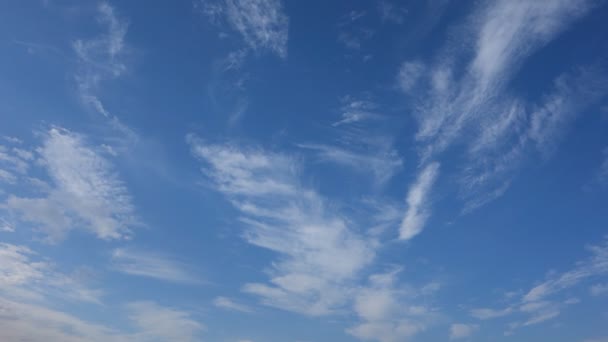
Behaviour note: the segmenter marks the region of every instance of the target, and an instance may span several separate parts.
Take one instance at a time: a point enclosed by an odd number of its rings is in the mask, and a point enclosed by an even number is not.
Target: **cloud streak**
[[[403,240],[409,240],[421,233],[430,214],[429,201],[429,196],[436,179],[439,173],[439,163],[433,162],[423,168],[415,182],[411,187],[408,193],[406,201],[407,203],[407,208],[400,227],[399,238]]]
[[[126,248],[120,248],[113,250],[111,255],[112,263],[111,268],[116,271],[130,275],[146,277],[175,283],[190,284],[199,284],[201,281],[195,274],[192,267],[167,256],[150,252]]]
[[[562,273],[553,274],[546,280],[532,288],[514,300],[512,304],[502,309],[479,308],[471,310],[471,315],[481,320],[486,320],[515,315],[523,315],[525,320],[512,323],[509,327],[509,333],[518,328],[537,324],[556,318],[565,306],[575,304],[579,301],[565,300],[559,298],[560,294],[581,284],[586,281],[599,277],[608,275],[608,237],[600,244],[587,247],[591,255],[588,259],[576,263],[575,267]]]

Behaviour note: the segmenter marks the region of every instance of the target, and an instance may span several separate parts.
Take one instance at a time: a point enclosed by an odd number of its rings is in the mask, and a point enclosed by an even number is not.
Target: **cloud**
[[[0,341],[19,341],[24,340],[36,342],[41,341],[165,341],[169,340],[190,341],[198,340],[197,336],[205,327],[193,319],[190,313],[172,308],[166,308],[152,302],[129,302],[125,307],[113,312],[118,317],[127,315],[123,321],[130,321],[133,329],[114,328],[87,321],[65,312],[56,310],[55,307],[67,307],[75,301],[81,304],[104,305],[104,311],[114,309],[102,302],[102,291],[88,288],[84,283],[82,278],[76,271],[71,275],[59,272],[55,264],[48,259],[43,258],[26,246],[0,243]]]
[[[236,302],[233,300],[229,298],[223,297],[218,297],[214,299],[213,303],[216,307],[227,310],[232,311],[236,311],[240,312],[249,313],[253,312],[253,310],[247,306]]]
[[[79,69],[75,76],[81,98],[84,103],[90,106],[101,114],[107,117],[111,117],[110,113],[106,110],[96,94],[99,83],[105,80],[116,78],[123,74],[127,69],[122,59],[125,49],[125,38],[128,28],[127,22],[118,18],[113,7],[105,2],[101,2],[96,10],[98,14],[97,19],[98,23],[104,27],[105,32],[97,37],[90,39],[79,39],[73,42],[73,48],[78,58],[80,64]]]
[[[459,323],[450,325],[450,339],[452,340],[469,338],[479,329],[479,325],[473,324],[466,324]]]
[[[203,325],[191,318],[191,313],[161,306],[153,302],[135,302],[127,304],[128,320],[135,329],[123,330],[88,321],[65,312],[34,304],[23,303],[6,299],[0,297],[0,339],[4,341],[18,341],[25,340],[34,342],[55,341],[78,342],[97,342],[110,341],[125,342],[134,340],[147,342],[164,341],[199,341],[199,335],[204,329]]]
[[[381,115],[375,112],[378,106],[371,101],[364,99],[360,99],[350,96],[346,96],[341,99],[342,106],[340,108],[342,119],[332,124],[334,126],[339,126],[368,120],[381,119]]]
[[[332,124],[335,135],[335,141],[331,143],[301,143],[296,146],[314,153],[317,159],[322,162],[333,163],[351,168],[360,173],[367,174],[371,173],[374,178],[374,186],[382,185],[388,181],[401,169],[403,162],[398,152],[393,148],[393,140],[381,126],[387,120],[384,116],[376,112],[379,106],[365,97],[361,98],[348,95],[340,98],[341,106],[340,110],[342,119]]]
[[[267,50],[277,54],[280,58],[286,58],[288,50],[287,46],[288,40],[289,18],[284,12],[283,5],[280,0],[224,0],[212,1],[202,0],[197,7],[214,22],[224,21],[233,29],[239,33],[248,47],[256,51],[263,50]]]
[[[172,308],[164,307],[149,301],[127,303],[127,309],[129,313],[129,318],[140,331],[133,336],[133,340],[150,341],[196,341],[200,340],[199,335],[205,329],[204,325],[193,319],[191,313]]]
[[[23,246],[4,243],[0,243],[0,294],[13,298],[42,302],[51,298],[60,298],[66,300],[85,302],[99,304],[102,292],[98,290],[89,288],[75,277],[57,271],[55,265],[49,261],[41,258],[33,251],[27,247]]]
[[[299,144],[298,146],[302,148],[314,151],[321,161],[330,162],[350,167],[356,170],[372,173],[377,183],[381,184],[389,180],[402,166],[402,161],[396,151],[392,149],[384,150],[375,150],[367,151],[351,150],[335,146],[318,144]]]
[[[249,243],[276,252],[279,260],[272,263],[270,283],[249,283],[242,288],[245,292],[259,296],[265,305],[310,315],[325,315],[336,311],[348,302],[350,289],[353,281],[361,270],[371,262],[374,256],[372,241],[368,241],[351,229],[343,219],[329,209],[324,199],[315,191],[302,185],[299,179],[297,161],[284,154],[269,152],[256,148],[243,148],[232,145],[209,145],[194,137],[189,137],[193,154],[204,163],[203,171],[217,190],[225,194],[241,214],[240,221],[246,225],[244,236]]]
[[[134,249],[124,248],[119,248],[112,251],[112,263],[111,268],[116,271],[132,275],[152,278],[170,282],[188,284],[196,284],[202,282],[194,273],[192,266],[187,265],[168,256]]]
[[[486,3],[470,17],[463,29],[455,32],[455,37],[426,66],[415,60],[403,62],[397,77],[400,85],[408,96],[418,125],[416,136],[423,163],[429,160],[436,160],[447,150],[464,143],[467,147],[467,164],[461,167],[462,174],[458,177],[466,213],[499,197],[506,191],[515,172],[529,153],[539,151],[544,157],[549,156],[568,126],[576,116],[605,95],[606,72],[597,66],[583,67],[557,77],[552,91],[536,102],[527,102],[511,93],[509,86],[528,57],[548,43],[593,7],[593,1],[553,1],[549,3],[506,0]],[[463,40],[470,40],[472,36],[472,44],[459,44]]]
[[[565,305],[572,305],[577,303],[571,299],[563,300],[556,299],[560,293],[577,286],[587,280],[602,276],[608,275],[608,237],[601,244],[587,247],[591,253],[591,257],[585,260],[577,262],[574,268],[562,273],[554,273],[546,280],[523,294],[515,298],[512,303],[505,308],[500,310],[484,308],[480,308],[471,310],[471,316],[484,320],[519,314],[523,314],[527,318],[522,322],[511,323],[508,333],[512,333],[515,329],[526,326],[538,324],[552,319],[558,316]]]
[[[426,166],[421,171],[414,184],[412,184],[408,193],[406,201],[408,207],[401,223],[400,232],[400,239],[405,240],[411,239],[422,231],[427,220],[430,214],[429,201],[428,197],[439,171],[439,163],[433,162]]]
[[[417,292],[412,289],[401,288],[397,284],[397,276],[401,271],[397,269],[390,272],[375,274],[369,277],[369,284],[360,287],[354,297],[354,310],[362,322],[346,330],[348,333],[362,340],[373,340],[383,342],[390,342],[405,341],[428,328],[435,318],[435,314],[431,308],[423,305],[416,305],[414,301]]]
[[[50,242],[62,240],[71,229],[82,229],[93,233],[103,240],[127,238],[131,233],[131,227],[137,224],[131,198],[125,185],[118,178],[110,162],[88,145],[83,136],[58,127],[54,127],[44,134],[42,146],[37,149],[37,158],[51,180],[44,197],[22,197],[10,195],[5,203],[8,209],[19,214],[23,221],[38,224],[39,229],[47,235]]]

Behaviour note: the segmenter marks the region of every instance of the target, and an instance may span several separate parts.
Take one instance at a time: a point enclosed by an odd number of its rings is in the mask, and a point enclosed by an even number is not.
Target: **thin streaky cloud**
[[[169,282],[187,284],[197,284],[203,281],[194,273],[194,267],[186,264],[166,255],[129,248],[119,248],[112,251],[111,258],[111,269],[123,273],[131,275],[152,278]]]
[[[230,311],[234,311],[246,313],[252,313],[253,309],[246,305],[237,302],[233,299],[225,297],[216,297],[213,301],[213,305],[219,308]]]
[[[432,189],[439,172],[439,163],[433,162],[423,168],[415,181],[411,186],[406,199],[407,205],[407,209],[401,223],[399,234],[399,238],[403,240],[409,240],[421,233],[430,215],[430,193]]]

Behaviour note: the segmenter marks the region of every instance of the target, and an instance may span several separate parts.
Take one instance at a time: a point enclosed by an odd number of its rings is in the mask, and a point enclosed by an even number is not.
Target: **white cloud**
[[[24,246],[0,243],[0,293],[9,297],[37,301],[45,301],[51,297],[100,304],[101,291],[89,288],[72,276],[61,273],[55,270],[55,266],[50,262],[39,257],[35,252]]]
[[[140,302],[133,302],[126,305],[129,312],[129,318],[140,331],[133,336],[133,340],[144,341],[196,341],[200,340],[199,336],[205,328],[204,325],[193,319],[191,313],[172,308],[164,307],[149,301],[144,301]]]
[[[59,241],[72,229],[88,230],[103,239],[118,239],[128,237],[131,232],[130,227],[136,224],[133,206],[126,187],[117,177],[110,162],[101,156],[93,149],[86,144],[84,137],[64,129],[54,127],[43,135],[44,139],[42,146],[36,150],[40,161],[52,182],[50,188],[44,197],[33,198],[10,195],[6,204],[9,209],[19,214],[23,220],[38,224],[39,229],[47,234],[49,241]]]
[[[450,339],[452,340],[469,338],[479,329],[479,325],[473,324],[466,324],[459,323],[450,325]]]
[[[88,322],[69,314],[41,306],[37,305],[22,303],[0,298],[0,340],[7,341],[30,341],[34,342],[57,341],[75,342],[96,341],[128,341],[126,337],[121,337],[116,331],[101,325]]]
[[[120,17],[112,6],[106,2],[101,2],[97,7],[97,13],[96,20],[104,31],[92,38],[74,40],[72,46],[78,60],[78,67],[74,75],[80,99],[84,105],[102,115],[106,119],[106,123],[115,135],[107,140],[113,140],[112,143],[121,146],[110,148],[125,150],[134,146],[140,139],[137,133],[126,125],[106,107],[99,95],[99,88],[103,82],[116,79],[128,71],[125,61],[129,48],[125,39],[129,26],[127,20]]]
[[[268,152],[254,148],[241,148],[229,145],[210,145],[190,136],[190,142],[194,155],[206,164],[203,170],[218,190],[226,195],[241,213],[240,221],[246,225],[245,238],[249,243],[276,252],[281,258],[272,264],[270,284],[252,283],[244,285],[244,291],[261,297],[263,304],[309,315],[322,315],[331,313],[347,304],[352,282],[361,270],[372,261],[374,256],[373,241],[368,241],[351,229],[341,217],[330,210],[322,197],[315,191],[302,185],[299,180],[297,161],[283,154]]]
[[[416,136],[422,156],[422,161],[437,160],[444,151],[463,142],[468,146],[468,162],[459,178],[462,196],[465,201],[465,212],[479,207],[501,196],[507,189],[515,171],[533,146],[545,156],[549,154],[571,121],[588,106],[605,94],[606,73],[595,67],[577,70],[558,78],[553,91],[540,100],[536,106],[517,98],[510,92],[509,84],[527,58],[550,41],[593,7],[593,2],[584,0],[539,2],[501,0],[484,4],[455,36],[434,59],[434,63],[424,66],[417,62],[407,62],[402,65],[398,78],[404,91],[411,96],[412,110],[419,124]],[[473,44],[461,44],[462,40],[473,40]]]
[[[608,275],[608,239],[605,239],[601,244],[593,246],[587,248],[592,254],[590,258],[576,263],[576,266],[570,270],[562,273],[554,273],[546,280],[540,284],[534,287],[522,295],[514,298],[513,302],[503,309],[498,310],[485,308],[474,309],[470,311],[472,316],[483,320],[490,319],[518,314],[522,314],[528,317],[522,322],[518,322],[512,323],[508,332],[512,333],[514,329],[526,326],[538,324],[552,319],[558,316],[565,305],[571,305],[576,303],[576,300],[561,300],[555,299],[559,294],[567,290],[575,287],[587,280],[598,277]]]
[[[346,149],[336,146],[317,144],[298,144],[299,147],[310,150],[315,151],[320,160],[330,162],[347,166],[360,171],[372,173],[377,183],[381,184],[389,180],[402,166],[402,161],[397,152],[393,149],[381,147],[377,150],[363,151]]]
[[[127,305],[128,317],[134,328],[127,331],[91,322],[62,311],[40,305],[23,303],[0,298],[0,341],[26,341],[38,342],[55,341],[78,342],[94,342],[115,341],[119,342],[136,341],[154,342],[159,341],[198,341],[200,333],[204,330],[204,326],[192,318],[190,313],[171,308],[162,307],[152,302],[134,302]]]
[[[126,67],[122,60],[122,55],[125,49],[125,38],[129,24],[117,17],[114,8],[107,3],[103,2],[98,5],[98,15],[97,19],[98,23],[104,27],[106,31],[101,35],[95,38],[86,40],[82,39],[76,40],[73,44],[73,48],[81,64],[79,72],[76,75],[76,79],[83,102],[90,105],[99,112],[105,116],[109,115],[98,98],[94,95],[97,87],[101,81],[118,77],[126,71]]]
[[[249,307],[243,304],[238,303],[233,300],[229,298],[223,297],[218,297],[214,299],[213,303],[216,307],[231,311],[237,311],[246,313],[250,313],[254,311]]]
[[[287,51],[289,20],[288,16],[284,12],[283,5],[280,0],[224,0],[212,1],[202,0],[200,6],[204,14],[210,17],[213,21],[217,22],[224,19],[230,26],[240,34],[247,45],[254,50],[268,50],[283,58],[287,57]]]
[[[135,249],[119,248],[112,251],[112,263],[111,268],[116,271],[132,275],[153,278],[170,282],[188,284],[196,284],[202,282],[194,273],[193,267],[168,256]]]
[[[423,168],[415,182],[411,186],[406,199],[408,207],[400,227],[400,239],[408,240],[419,234],[423,229],[430,214],[429,203],[429,194],[439,173],[439,163],[433,162]]]
[[[429,325],[433,323],[435,314],[430,307],[413,304],[417,293],[413,289],[400,288],[397,284],[397,276],[401,270],[396,270],[391,272],[371,275],[367,286],[361,286],[354,296],[354,310],[360,319],[358,324],[348,329],[348,333],[362,340],[371,340],[383,342],[393,342],[409,340],[409,338],[427,329]]]
[[[340,108],[342,119],[334,123],[333,126],[339,126],[364,121],[383,118],[380,114],[376,113],[377,105],[369,100],[355,98],[351,96],[346,96],[341,99],[342,104]]]

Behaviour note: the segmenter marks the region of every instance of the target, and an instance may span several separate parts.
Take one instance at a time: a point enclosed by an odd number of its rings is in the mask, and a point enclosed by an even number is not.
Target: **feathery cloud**
[[[563,291],[573,288],[590,279],[608,275],[608,239],[604,239],[601,244],[587,247],[591,254],[590,258],[576,263],[575,267],[568,271],[551,275],[548,279],[531,289],[513,301],[510,305],[503,309],[480,308],[471,310],[471,316],[484,320],[519,314],[528,317],[522,322],[512,323],[509,328],[509,333],[518,328],[538,324],[552,319],[558,316],[566,305],[577,304],[576,300],[562,300],[554,299]]]
[[[243,291],[259,296],[264,304],[309,315],[322,315],[331,313],[348,303],[348,292],[355,277],[375,257],[372,245],[352,230],[342,218],[328,209],[324,199],[312,189],[304,187],[298,179],[298,166],[295,160],[283,154],[268,152],[254,148],[244,148],[228,145],[209,145],[194,137],[189,137],[193,154],[206,164],[202,169],[218,190],[226,195],[241,213],[240,221],[246,225],[245,238],[251,244],[271,250],[280,255],[280,260],[273,263],[270,284],[250,283],[244,286]]]
[[[430,214],[429,201],[429,196],[439,172],[439,163],[434,162],[424,167],[419,174],[415,182],[411,186],[407,196],[407,209],[402,221],[400,229],[400,239],[404,240],[408,240],[421,233]]]
[[[168,256],[141,250],[126,248],[119,248],[114,250],[111,255],[112,263],[111,268],[116,271],[132,275],[152,278],[170,282],[188,284],[196,284],[202,281],[194,274],[193,267]]]
[[[53,127],[43,135],[43,144],[36,151],[40,163],[50,178],[49,188],[44,197],[21,197],[10,194],[6,204],[9,209],[19,214],[23,221],[39,224],[40,230],[46,234],[50,242],[56,242],[64,238],[71,229],[88,230],[101,239],[119,239],[127,237],[131,234],[131,227],[137,224],[131,199],[126,187],[116,174],[110,162],[88,145],[83,136],[58,127]]]
[[[286,58],[288,50],[287,46],[288,40],[289,18],[284,12],[283,5],[281,0],[219,0],[215,1],[203,0],[197,5],[213,22],[220,22],[225,21],[231,28],[239,33],[246,44],[255,51],[263,50],[267,50],[277,54],[280,58]]]

